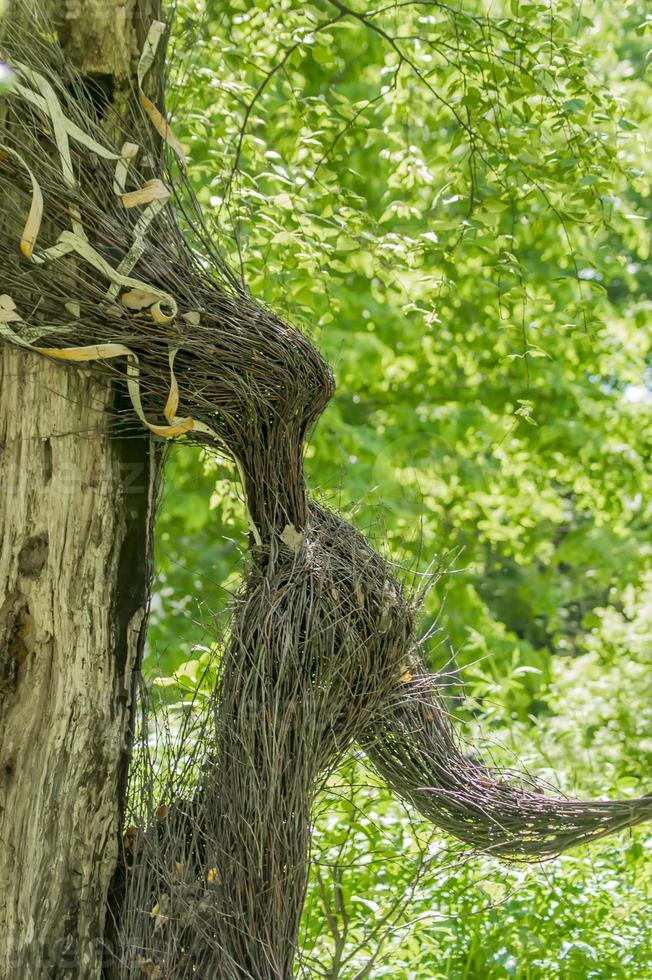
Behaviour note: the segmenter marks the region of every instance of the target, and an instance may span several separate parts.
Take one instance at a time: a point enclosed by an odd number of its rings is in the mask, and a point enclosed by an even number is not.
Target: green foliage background
[[[565,790],[594,795],[645,793],[652,759],[652,536],[652,401],[649,147],[652,86],[648,69],[652,20],[643,2],[465,2],[459,9],[435,1],[347,7],[335,2],[181,0],[177,12],[169,101],[176,129],[190,151],[192,178],[216,237],[257,296],[312,333],[336,370],[338,392],[310,441],[306,459],[310,484],[413,574],[440,560],[447,570],[425,603],[423,629],[439,627],[432,642],[432,669],[461,668],[465,701],[460,713],[472,736],[479,722],[495,744]],[[466,854],[416,822],[365,772],[359,759],[329,786],[314,827],[315,865],[304,923],[307,977],[566,978],[652,977],[650,834],[644,828],[538,868],[509,868]],[[237,580],[247,537],[237,484],[230,466],[180,446],[171,449],[158,536],[158,575],[147,669],[171,703],[182,699],[210,657],[211,639]]]

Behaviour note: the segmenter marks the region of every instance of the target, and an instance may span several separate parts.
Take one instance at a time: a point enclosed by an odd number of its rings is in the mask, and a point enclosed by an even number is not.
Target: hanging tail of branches
[[[428,819],[448,833],[475,848],[508,858],[532,861],[555,856],[570,848],[637,824],[652,817],[652,795],[634,799],[586,801],[551,795],[523,774],[506,769],[489,768],[464,753],[447,715],[444,703],[429,675],[417,676],[416,671],[389,710],[385,711],[362,741],[373,766],[397,794],[411,803]]]

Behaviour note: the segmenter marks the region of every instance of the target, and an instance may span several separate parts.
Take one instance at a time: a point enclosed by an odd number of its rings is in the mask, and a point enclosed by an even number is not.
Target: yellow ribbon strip
[[[43,195],[39,184],[33,172],[19,153],[11,147],[4,145],[0,145],[3,154],[8,154],[18,161],[28,174],[30,179],[32,190],[32,197],[28,217],[21,236],[20,249],[25,258],[31,258],[42,220],[43,212]]]
[[[137,279],[122,274],[112,267],[108,261],[96,251],[86,238],[79,237],[75,232],[66,229],[60,234],[57,244],[49,252],[60,248],[75,252],[92,266],[112,283],[117,283],[120,288],[140,289],[150,295],[152,305],[157,303],[167,307],[168,322],[177,315],[177,304],[172,295],[163,290]],[[44,261],[42,256],[35,256],[34,260],[38,262]]]
[[[125,142],[122,147],[120,156],[116,163],[113,188],[116,195],[122,196],[125,191],[126,181],[129,165],[135,159],[140,149],[137,143]]]
[[[146,417],[142,405],[139,383],[139,357],[131,350],[122,344],[112,343],[65,349],[55,349],[35,346],[31,348],[40,354],[64,361],[83,362],[112,359],[118,357],[127,357],[127,383],[132,403],[139,419],[154,434],[164,437],[171,437],[181,435],[196,427],[192,418],[176,418],[176,409],[178,405],[178,386],[173,369],[174,358],[178,349],[171,349],[169,353],[169,361],[172,381],[164,413],[169,424],[165,426],[150,423]]]
[[[123,206],[128,209],[140,205],[149,204],[155,201],[164,203],[168,201],[170,196],[170,192],[163,182],[157,178],[145,182],[142,187],[134,191],[120,194]]]
[[[150,27],[139,62],[137,72],[140,102],[155,128],[163,140],[171,147],[183,168],[186,164],[186,156],[183,147],[172,131],[166,120],[157,108],[145,94],[143,88],[144,80],[155,59],[161,38],[166,30],[166,25],[159,21],[153,21]]]
[[[95,140],[72,121],[64,116],[57,101],[55,110],[68,135],[73,138],[87,149],[99,156],[110,161],[117,161],[121,156]],[[46,115],[50,112],[48,102],[43,96],[17,81],[11,87],[11,96],[18,94]],[[18,62],[14,67],[19,77],[23,76],[32,79],[42,79],[41,74]]]
[[[15,301],[8,295],[3,293],[0,297],[0,336],[4,336],[13,343],[26,348],[31,348],[31,342],[46,333],[55,331],[61,334],[68,333],[78,328],[76,324],[65,324],[49,327],[42,325],[31,327],[25,324],[17,311]],[[15,333],[9,324],[14,322],[23,324],[20,335]]]
[[[0,324],[4,324],[21,320],[21,316],[17,313],[15,303],[11,297],[6,294],[0,294]]]
[[[67,186],[73,188],[75,184],[75,180],[65,118],[61,110],[59,101],[53,88],[44,76],[34,71],[27,66],[20,65],[21,75],[26,78],[40,91],[45,101],[47,113],[51,120],[54,138],[61,160],[62,175]]]

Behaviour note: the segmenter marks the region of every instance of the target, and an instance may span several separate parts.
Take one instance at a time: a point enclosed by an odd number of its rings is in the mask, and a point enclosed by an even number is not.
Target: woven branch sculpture
[[[6,137],[0,149],[3,235],[0,241],[0,334],[4,340],[71,362],[94,361],[98,370],[126,379],[135,413],[154,433],[214,448],[237,461],[252,529],[246,582],[235,603],[214,700],[214,718],[193,799],[153,832],[132,837],[116,926],[119,942],[115,976],[143,976],[143,963],[156,963],[157,976],[273,980],[292,976],[308,867],[311,806],[324,778],[353,743],[359,744],[390,787],[446,832],[477,848],[508,858],[539,859],[652,817],[652,797],[624,802],[588,802],[552,797],[506,771],[494,772],[466,758],[420,650],[415,627],[416,604],[360,533],[307,497],[302,462],[305,439],[334,392],[331,371],[307,337],[252,299],[209,238],[179,158],[182,152],[161,115],[142,91],[164,25],[153,24],[139,73],[141,114],[121,148],[109,147],[80,81],[56,48],[34,37],[10,36],[3,56],[14,68],[17,82],[6,98]],[[161,136],[161,153],[141,152],[143,127],[155,126]],[[38,236],[42,215],[47,216],[49,242]],[[151,917],[152,896],[159,896],[160,916]]]

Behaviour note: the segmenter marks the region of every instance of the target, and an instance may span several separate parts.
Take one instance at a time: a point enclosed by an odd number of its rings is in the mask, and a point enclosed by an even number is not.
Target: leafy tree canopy
[[[581,652],[596,609],[611,603],[649,567],[650,414],[647,387],[650,345],[647,211],[649,173],[645,145],[650,90],[646,76],[648,40],[637,4],[615,12],[609,4],[465,4],[463,13],[443,3],[395,3],[372,11],[328,3],[187,4],[180,12],[172,106],[190,154],[198,192],[231,259],[242,267],[251,290],[313,332],[335,367],[339,390],[308,450],[311,485],[334,499],[406,564],[421,568],[435,556],[448,556],[448,573],[427,601],[431,620],[442,606],[446,646],[432,654],[447,659],[452,648],[461,664],[484,658],[484,669],[511,676],[516,663],[542,673],[523,674],[513,707],[528,709],[553,652]],[[199,592],[213,608],[237,560],[238,517],[229,472],[206,463],[205,482],[214,486],[212,515],[205,514],[195,465],[164,518],[161,538],[174,541],[168,558],[183,565],[192,535],[219,525],[203,548],[199,574],[164,568],[172,606]],[[170,649],[163,664],[176,667],[187,653]],[[156,647],[172,641],[158,633]]]

